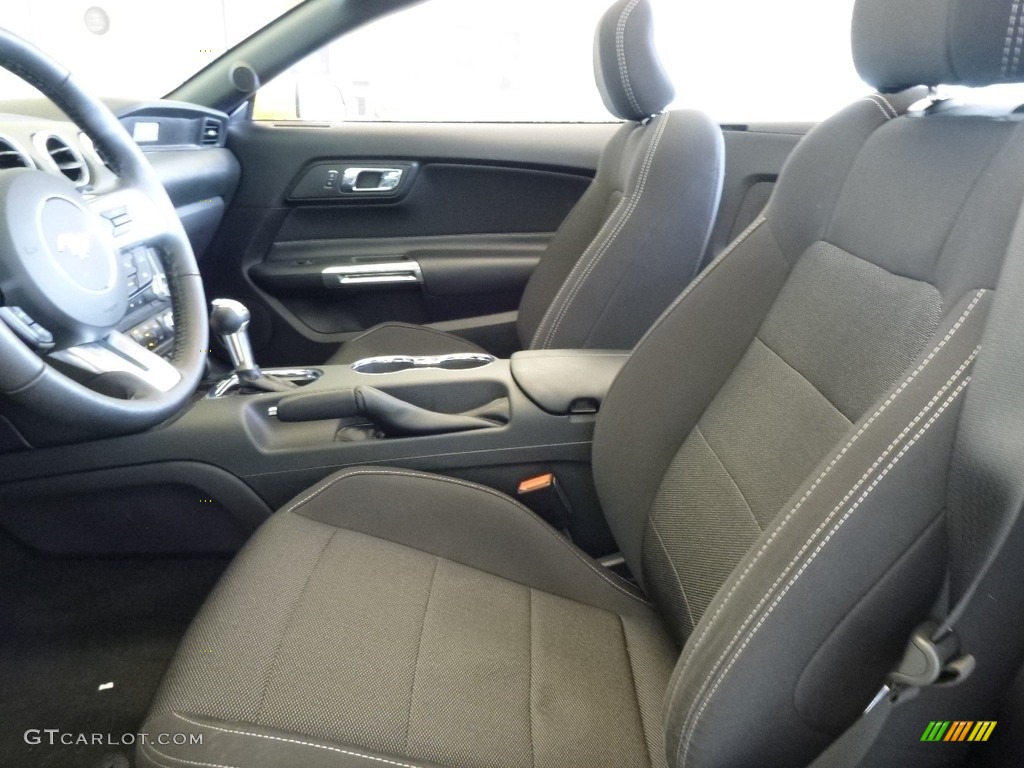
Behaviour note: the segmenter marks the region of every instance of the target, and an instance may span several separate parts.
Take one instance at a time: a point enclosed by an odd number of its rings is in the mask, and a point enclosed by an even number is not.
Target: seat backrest
[[[921,109],[927,89],[906,86],[1024,80],[1024,3],[1007,0],[858,0],[854,22],[854,55],[861,76],[881,91],[858,101],[811,132],[793,154],[764,213],[692,283],[638,345],[602,407],[594,442],[594,470],[601,501],[628,563],[658,606],[683,650],[665,700],[667,758],[671,766],[801,765],[808,762],[857,717],[898,659],[910,632],[931,611],[946,577],[947,552],[962,534],[946,478],[960,410],[1024,190],[1024,129],[1021,116],[937,104]],[[892,764],[907,765],[921,730],[905,741],[907,752]]]
[[[724,171],[723,139],[719,127],[703,114],[690,111],[662,112],[674,97],[674,90],[657,57],[653,41],[652,13],[649,0],[619,0],[604,14],[595,36],[595,77],[608,111],[626,122],[604,149],[593,183],[561,225],[529,281],[519,308],[518,333],[523,348],[631,348],[669,303],[696,274],[716,216]]]

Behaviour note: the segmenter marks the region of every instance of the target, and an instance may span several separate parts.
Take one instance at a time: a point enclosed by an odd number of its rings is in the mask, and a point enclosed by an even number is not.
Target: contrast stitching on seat
[[[1021,18],[1020,13],[1022,0],[1014,0],[1011,6],[1009,19],[1007,25],[1007,34],[1005,39],[1002,59],[1001,64],[1001,76],[1005,78],[1009,75],[1010,62],[1013,49],[1013,42],[1015,34]]]
[[[870,97],[864,97],[861,101],[866,101],[874,104],[887,120],[891,119],[890,115],[888,114],[879,102],[874,99]]]
[[[582,274],[572,283],[569,294],[559,307],[557,300],[548,311],[553,311],[558,307],[558,313],[550,327],[544,342],[544,347],[550,347],[560,325],[585,282],[629,222],[639,205],[640,200],[645,190],[654,158],[672,113],[666,113],[655,132],[647,151],[638,177],[636,190],[629,199],[621,218],[616,222],[613,229],[605,240],[599,245],[594,254],[584,265]],[[585,263],[582,257],[574,269],[573,273]],[[571,283],[567,280],[565,288]]]
[[[337,536],[338,530],[335,530],[324,544],[316,560],[311,568],[301,591],[297,597],[284,627],[273,656],[267,666],[267,675],[256,710],[256,715],[259,719],[270,685],[270,680],[282,649],[289,629],[300,604],[305,595],[313,576],[320,564],[327,549]]]
[[[421,768],[412,764],[392,760],[375,756],[352,750],[329,746],[301,740],[251,732],[242,730],[224,728],[192,720],[176,712],[172,712],[175,717],[185,722],[195,726],[230,734],[248,736],[283,743],[305,746],[368,760],[401,768]],[[215,766],[215,768],[231,768],[222,766]],[[197,765],[206,765],[208,764],[193,763]]]
[[[331,480],[284,511],[291,512],[318,496],[336,483],[348,478],[361,475],[374,475],[407,477],[451,484],[484,492],[510,505],[524,514],[543,531],[564,547],[587,567],[616,590],[639,603],[648,607],[652,604],[647,600],[617,584],[607,575],[600,572],[594,565],[590,563],[571,545],[527,508],[518,502],[488,487],[458,479],[421,473],[390,470],[355,470],[344,474]]]
[[[833,458],[787,514],[783,518],[761,546],[722,599],[695,642],[686,653],[676,677],[669,703],[669,709],[673,705],[687,668],[732,597],[770,546],[789,522],[857,441],[918,377],[959,330],[987,291],[983,289],[978,291],[972,300],[944,337],[922,362],[888,397]]]
[[[566,279],[559,288],[554,299],[544,313],[534,333],[530,343],[532,349],[542,344],[540,338],[546,324],[565,293],[569,288],[570,280],[575,272],[580,268],[580,264],[585,258],[590,250],[595,247],[596,243],[603,242],[609,235],[607,234],[617,220],[616,217],[621,209],[625,208],[628,204],[629,198],[623,196],[587,248],[573,267]]]
[[[435,556],[434,567],[429,581],[427,598],[421,623],[421,630],[417,647],[416,657],[413,669],[413,677],[408,708],[404,752],[408,752],[411,730],[411,720],[415,697],[416,686],[419,670],[419,666],[429,609],[437,573],[441,560],[440,556]]]
[[[533,587],[527,587],[528,591],[528,647],[529,651],[528,670],[528,722],[530,731],[531,761],[532,766],[536,768],[536,744],[534,736],[534,720],[533,691],[534,673],[533,666],[534,658],[533,654],[534,624],[533,612],[534,602],[534,591]]]
[[[894,114],[890,114],[879,100],[875,98],[875,94],[863,97],[862,101],[867,101],[875,105],[883,115],[887,121],[891,120],[898,115],[889,102],[883,98],[882,100],[891,110],[892,108]]]
[[[819,542],[811,554],[805,559],[781,592],[777,594],[772,602],[746,636],[705,697],[700,691],[697,698],[701,703],[690,727],[685,733],[686,738],[680,742],[676,752],[677,765],[682,749],[682,766],[685,766],[692,737],[707,706],[735,663],[760,628],[798,580],[838,531],[878,486],[893,468],[922,437],[960,395],[971,381],[972,376],[966,376],[927,421],[876,476],[860,496]],[[784,577],[797,563],[807,549],[853,495],[870,479],[872,474],[894,447],[890,444],[865,475],[856,483],[815,531],[785,569],[782,574],[748,618],[752,618]],[[979,345],[918,415],[907,426],[895,443],[902,439],[920,420],[941,396],[974,360],[980,350]],[[705,685],[717,671],[717,667],[710,673]]]
[[[669,306],[648,330],[634,348],[635,352],[648,338],[686,297],[741,244],[762,224],[767,220],[765,216],[760,215],[720,254],[695,278]]]
[[[640,0],[632,0],[623,10],[618,21],[616,31],[616,45],[618,65],[621,79],[627,96],[637,115],[642,117],[642,111],[633,91],[629,75],[625,52],[625,28],[629,17],[634,9],[638,4]]]
[[[235,766],[229,766],[224,764],[195,761],[184,758],[176,757],[160,752],[151,743],[147,742],[142,744],[143,750],[147,750],[153,754],[146,755],[150,760],[165,768],[172,768],[171,764],[163,761],[168,760],[173,761],[178,764],[184,764],[206,768],[238,768]],[[156,759],[154,755],[158,756],[162,759]]]
[[[886,105],[891,112],[893,118],[899,117],[900,113],[898,109],[888,100],[884,94],[877,92],[873,95]]]
[[[615,223],[611,232],[602,241],[601,236],[614,219],[609,220],[575,266],[539,325],[534,337],[535,342],[551,313],[558,311],[543,341],[542,348],[549,347],[568,311],[586,280],[631,219],[645,190],[655,155],[672,113],[664,113],[647,150],[638,178],[636,189],[631,197],[622,201],[617,208],[626,205],[622,215]],[[564,301],[558,301],[565,291],[569,291]],[[582,273],[573,281],[573,275],[582,269]],[[591,249],[595,249],[589,259],[586,258]]]
[[[1017,27],[1015,38],[1012,61],[1012,70],[1011,74],[1015,76],[1019,73],[1021,61],[1021,50],[1024,43],[1024,16],[1018,14]]]
[[[690,623],[691,628],[696,626],[696,621],[688,600],[681,578],[662,537],[658,529],[656,520],[652,515],[649,519],[651,529],[655,535],[663,551],[675,577]]]

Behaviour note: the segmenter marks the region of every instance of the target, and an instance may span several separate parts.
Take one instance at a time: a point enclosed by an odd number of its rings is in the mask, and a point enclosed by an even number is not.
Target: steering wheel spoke
[[[50,332],[22,309],[15,306],[11,307],[5,306],[0,308],[0,319],[18,335],[27,345],[36,350],[48,350],[54,346],[54,338]]]
[[[156,243],[167,234],[167,225],[166,218],[155,203],[143,192],[129,185],[119,184],[114,190],[97,195],[92,195],[86,198],[87,205],[109,224],[113,244],[117,250],[124,252],[138,246]]]
[[[53,352],[51,358],[96,375],[112,373],[130,374],[157,391],[168,392],[181,381],[181,375],[177,369],[161,357],[138,343],[130,337],[115,331],[101,340]]]

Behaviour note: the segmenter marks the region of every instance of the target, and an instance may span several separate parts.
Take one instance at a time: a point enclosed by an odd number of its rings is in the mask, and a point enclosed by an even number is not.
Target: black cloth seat
[[[298,499],[264,526],[231,568],[186,638],[187,652],[166,679],[148,726],[154,733],[203,733],[204,749],[225,764],[268,767],[367,764],[361,753],[395,766],[409,763],[389,756],[415,753],[431,765],[650,765],[648,754],[662,755],[661,700],[678,653],[650,603],[638,591],[579,552],[525,507],[495,491],[462,481],[403,470],[359,469],[337,474]],[[171,764],[159,745],[140,751],[155,764]]]
[[[1024,58],[1006,54],[1005,40],[1024,40],[1024,17],[1016,0],[857,0],[853,45],[859,70],[881,91],[853,104],[809,134],[789,160],[767,210],[685,290],[636,347],[601,407],[593,440],[593,470],[601,507],[642,593],[607,573],[516,503],[492,490],[400,469],[350,469],[326,480],[267,522],[242,551],[183,641],[142,730],[202,733],[203,745],[147,745],[137,752],[143,766],[445,766],[449,768],[646,765],[698,768],[805,766],[858,717],[901,656],[912,629],[965,591],[964,575],[951,572],[951,552],[963,550],[995,489],[1018,487],[1020,451],[973,462],[960,441],[977,408],[970,380],[987,360],[989,308],[1012,308],[1018,292],[1003,289],[999,278],[1024,197],[1024,115],[924,101],[929,91],[914,83],[1024,81]],[[1012,677],[1024,650],[1011,641],[1022,601],[987,587],[976,618],[965,616],[957,628],[978,661],[973,676],[955,687],[930,689],[895,711],[865,765],[934,766],[964,753],[938,750],[920,734],[935,717],[992,720],[997,690]]]
[[[516,328],[521,349],[570,348],[629,349],[698,271],[717,215],[724,170],[723,136],[718,126],[705,115],[688,109],[664,112],[675,92],[658,58],[653,41],[652,15],[648,0],[618,0],[604,16],[596,33],[594,55],[595,78],[606,107],[624,122],[602,153],[594,181],[554,235],[529,281],[519,307]],[[372,328],[338,348],[326,362],[339,365],[378,355],[437,355],[481,350],[463,338],[428,327],[402,323],[388,323]]]

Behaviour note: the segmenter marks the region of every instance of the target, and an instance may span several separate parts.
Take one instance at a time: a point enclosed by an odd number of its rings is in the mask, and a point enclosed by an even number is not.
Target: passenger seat
[[[603,15],[596,33],[594,56],[596,84],[609,111],[626,122],[612,138],[601,156],[594,181],[561,225],[531,277],[518,310],[517,337],[523,349],[574,348],[630,349],[697,273],[718,209],[725,164],[721,129],[705,115],[691,110],[663,112],[676,94],[655,52],[650,0],[619,0]],[[425,326],[394,322],[377,325],[343,345],[327,362],[342,365],[367,357],[392,354],[431,355],[482,351],[471,341]]]

